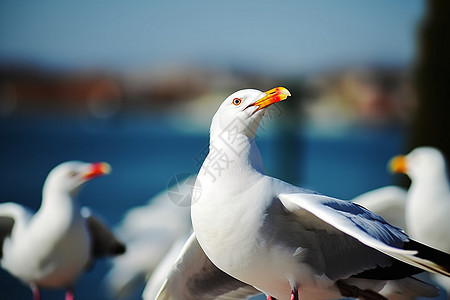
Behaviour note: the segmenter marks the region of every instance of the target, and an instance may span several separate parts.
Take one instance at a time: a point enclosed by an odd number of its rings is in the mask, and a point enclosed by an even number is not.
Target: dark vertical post
[[[434,146],[442,150],[445,156],[450,160],[450,1],[446,0],[430,0],[425,2],[427,6],[425,16],[418,33],[417,53],[417,57],[414,76],[416,92],[418,99],[418,108],[413,125],[410,143],[410,147],[413,148],[424,145]]]

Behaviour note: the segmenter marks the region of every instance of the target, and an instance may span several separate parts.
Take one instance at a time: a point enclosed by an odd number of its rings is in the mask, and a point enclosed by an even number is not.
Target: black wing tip
[[[94,257],[98,259],[107,257],[121,255],[125,253],[126,251],[126,246],[122,243],[118,241],[115,242],[107,245],[103,244],[104,245],[95,245],[92,249],[92,253]]]
[[[434,266],[424,264],[417,262],[422,267],[410,265],[394,258],[390,267],[378,267],[364,271],[358,274],[351,276],[356,278],[392,280],[399,279],[424,272],[427,270],[432,270],[436,273],[449,277],[450,277],[450,254],[411,239],[403,243],[403,250],[409,250],[416,251],[415,257],[431,262]]]
[[[9,237],[11,234],[15,223],[15,219],[11,217],[7,216],[0,216],[0,259],[4,258],[3,257],[3,245],[5,238]]]
[[[450,277],[450,254],[435,248],[414,240],[410,239],[410,240],[404,243],[403,249],[408,250],[413,250],[417,251],[416,257],[423,259],[428,260],[434,263],[438,268],[433,269],[438,273]]]
[[[118,242],[111,248],[111,254],[114,255],[120,255],[125,253],[126,251],[126,245],[122,243]]]

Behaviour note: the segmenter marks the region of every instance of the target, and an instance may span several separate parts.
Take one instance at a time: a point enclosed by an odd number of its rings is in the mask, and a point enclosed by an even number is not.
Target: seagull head
[[[389,164],[390,170],[395,173],[403,173],[408,175],[411,179],[424,178],[433,178],[436,176],[446,176],[446,163],[443,154],[435,148],[431,147],[420,147],[415,149],[406,155],[399,155],[392,158]]]
[[[246,89],[235,92],[226,98],[220,106],[213,118],[211,126],[211,136],[223,134],[221,133],[232,130],[236,134],[243,134],[251,138],[255,136],[256,130],[267,108],[274,103],[282,101],[292,94],[284,87],[277,87],[265,92],[254,89]]]
[[[110,164],[103,162],[89,163],[77,161],[70,161],[59,164],[48,175],[43,188],[54,190],[57,190],[71,194],[75,193],[84,183],[94,178],[102,176],[110,173],[111,169]]]

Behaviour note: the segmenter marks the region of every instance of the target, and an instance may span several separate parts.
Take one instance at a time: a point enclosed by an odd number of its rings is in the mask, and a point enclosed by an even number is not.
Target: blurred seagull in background
[[[196,174],[179,181],[174,185],[163,191],[148,201],[147,205],[132,208],[126,213],[115,232],[127,245],[127,253],[115,258],[112,262],[112,267],[105,278],[105,285],[112,296],[117,299],[123,299],[132,298],[136,292],[141,292],[145,285],[146,280],[153,272],[173,246],[180,239],[186,241],[186,235],[192,231],[190,216],[190,202],[192,190],[195,183]],[[160,287],[165,278],[152,285]],[[189,203],[178,203],[182,199],[186,199]],[[175,262],[175,255],[170,263]],[[152,280],[156,280],[154,275]]]
[[[411,240],[404,231],[388,223],[381,217],[360,206],[349,201],[343,201],[305,190],[264,174],[261,157],[255,142],[256,131],[267,107],[290,96],[288,89],[278,87],[266,92],[250,89],[235,92],[224,100],[213,118],[210,131],[210,151],[199,172],[196,183],[201,192],[191,208],[191,216],[196,237],[202,249],[215,266],[227,274],[264,292],[270,298],[298,300],[300,295],[302,299],[328,299],[346,297],[373,299],[386,299],[378,293],[390,280],[414,280],[411,276],[424,270],[450,276],[450,255]]]
[[[390,163],[390,167],[393,172],[406,174],[410,177],[411,181],[407,196],[406,213],[406,221],[408,233],[412,237],[431,245],[443,251],[450,253],[450,189],[449,185],[445,159],[441,152],[435,148],[427,147],[421,147],[415,149],[407,155],[402,155],[394,157]]]
[[[426,244],[445,252],[450,253],[450,190],[447,170],[445,158],[438,149],[430,147],[420,147],[415,149],[406,155],[400,155],[393,158],[390,163],[390,169],[394,172],[407,174],[411,180],[411,184],[408,191],[406,206],[404,217],[406,222],[406,230],[411,237]],[[442,276],[433,276],[433,278],[445,288],[447,292],[447,296],[450,300],[450,279]]]
[[[40,288],[66,288],[66,300],[74,299],[73,289],[75,281],[85,269],[91,266],[95,259],[111,255],[121,254],[125,252],[125,246],[119,242],[100,219],[92,215],[89,209],[80,207],[76,197],[81,186],[89,180],[110,173],[110,166],[106,163],[87,163],[76,161],[69,161],[56,166],[49,174],[44,184],[43,190],[42,203],[38,211],[34,214],[28,209],[18,204],[12,202],[0,204],[0,248],[1,266],[20,280],[30,285],[33,291],[34,300],[40,299]]]

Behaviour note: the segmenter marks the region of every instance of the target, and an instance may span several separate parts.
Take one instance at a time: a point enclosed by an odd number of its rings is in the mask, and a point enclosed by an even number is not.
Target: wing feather
[[[16,226],[21,227],[26,225],[29,221],[33,215],[32,211],[25,207],[15,203],[10,202],[0,204],[0,260],[3,256],[3,244],[5,239],[12,234],[13,228]]]
[[[205,300],[209,299],[220,300],[229,300],[246,299],[251,296],[262,293],[251,286],[232,277],[218,269],[208,258],[201,248],[196,239],[195,234],[192,234],[181,251],[180,255],[174,264],[171,271],[160,290],[156,298],[158,300],[184,299],[187,300]]]
[[[98,258],[115,255],[122,254],[127,250],[124,244],[118,240],[106,224],[100,217],[93,215],[89,208],[83,207],[81,211],[82,216],[85,218],[87,226],[91,236],[92,244],[91,249],[93,257]]]
[[[396,259],[424,270],[431,272],[450,276],[450,272],[447,267],[450,256],[441,252],[441,261],[445,262],[445,266],[434,261],[431,255],[425,255],[429,252],[423,249],[431,249],[431,248],[421,244],[420,249],[417,247],[409,247],[404,250],[404,245],[411,245],[409,238],[404,231],[386,222],[383,218],[356,204],[320,195],[310,194],[295,193],[291,194],[280,194],[279,198],[286,209],[298,215],[304,214],[305,210],[311,213],[325,222],[339,230],[355,238],[364,244]]]

